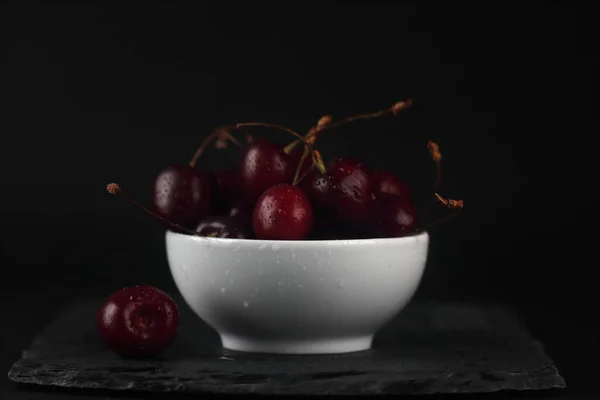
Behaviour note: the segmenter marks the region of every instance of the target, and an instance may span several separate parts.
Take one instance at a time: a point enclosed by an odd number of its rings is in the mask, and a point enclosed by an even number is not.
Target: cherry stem
[[[316,141],[316,133],[332,121],[332,116],[327,115],[320,118],[316,125],[312,127],[309,132],[303,137],[312,144]],[[284,148],[284,151],[288,154],[302,141],[298,140],[295,140]]]
[[[308,147],[305,147],[302,155],[297,165],[293,181],[295,185],[299,184],[308,174],[311,170],[309,169],[302,174],[302,176],[299,176],[302,167],[306,158],[308,157],[309,153]],[[313,157],[313,167],[319,160],[323,160],[318,150],[314,150]],[[326,173],[326,169],[323,161],[323,168],[318,170],[322,174]]]
[[[296,179],[297,175],[298,176],[300,169],[300,167],[298,167],[296,171],[295,178],[296,185],[300,183],[304,180],[311,170],[309,169],[303,173],[300,177]],[[303,161],[301,158],[299,165],[300,166],[302,165]],[[322,174],[326,172],[326,171],[324,172],[320,171]]]
[[[194,167],[200,157],[208,147],[213,140],[217,139],[215,147],[219,149],[223,149],[227,147],[227,142],[229,141],[233,143],[239,147],[242,147],[242,144],[226,129],[230,129],[233,127],[221,127],[212,132],[210,135],[205,138],[194,154],[189,164],[192,167]]]
[[[464,201],[462,200],[447,199],[443,197],[436,192],[435,191],[434,195],[439,202],[446,207],[450,209],[462,209],[464,206]]]
[[[441,164],[442,156],[438,144],[432,141],[428,141],[427,145],[433,160],[436,165],[436,179],[434,187],[434,193],[438,191],[441,183],[442,175],[442,171]]]
[[[428,141],[427,147],[428,147],[430,154],[436,166],[436,179],[434,185],[434,198],[432,198],[431,206],[437,201],[447,208],[450,209],[456,210],[455,212],[438,220],[435,220],[416,230],[416,234],[439,224],[447,221],[455,217],[460,213],[464,206],[463,200],[459,200],[447,199],[440,195],[438,192],[441,182],[442,177],[441,166],[442,155],[438,144],[432,141]]]
[[[106,186],[107,191],[111,194],[115,195],[119,195],[150,216],[155,218],[161,221],[166,224],[172,228],[186,233],[192,235],[198,235],[194,231],[180,225],[172,222],[157,214],[151,211],[139,203],[127,194],[123,192],[119,185],[115,183],[111,183]]]
[[[435,199],[445,207],[449,209],[456,211],[440,219],[432,221],[417,229],[414,234],[417,234],[427,229],[440,224],[449,220],[459,215],[464,207],[464,200],[459,200],[449,199],[445,198],[436,192],[434,192]]]
[[[325,130],[333,129],[342,125],[359,120],[372,119],[381,117],[390,114],[397,115],[401,111],[408,108],[412,105],[412,99],[407,99],[409,100],[397,102],[389,108],[372,113],[361,114],[346,118],[336,122],[328,124],[318,131],[318,134]]]
[[[310,139],[314,142],[319,134],[326,130],[329,130],[358,120],[362,120],[378,118],[389,114],[396,115],[401,111],[411,107],[413,102],[411,98],[406,100],[398,102],[386,109],[371,113],[360,114],[342,119],[338,121],[331,123],[331,117],[329,116],[322,117],[320,121],[327,118],[327,123],[320,125],[319,124],[308,132],[305,138]],[[297,140],[286,147],[286,151],[290,147],[290,151],[298,144]]]
[[[298,138],[306,147],[313,157],[313,166],[317,168],[321,173],[325,173],[326,169],[322,158],[319,153],[315,151],[309,141],[296,132],[286,127],[279,125],[267,123],[259,122],[251,122],[249,123],[241,123],[236,125],[236,128],[249,127],[264,127],[281,130],[286,132]],[[297,185],[298,172],[299,172],[297,168],[293,183],[293,185]]]

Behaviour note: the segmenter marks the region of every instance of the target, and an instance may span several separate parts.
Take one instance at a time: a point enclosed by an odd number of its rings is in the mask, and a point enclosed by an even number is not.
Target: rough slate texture
[[[533,340],[508,311],[500,308],[450,304],[411,305],[399,317],[380,332],[371,351],[333,356],[288,356],[243,354],[221,350],[219,337],[186,307],[181,306],[181,329],[177,342],[159,359],[140,361],[123,360],[105,349],[94,331],[94,314],[100,302],[86,301],[69,308],[57,318],[12,367],[8,377],[17,382],[66,387],[153,391],[276,394],[405,394],[489,392],[501,390],[529,390],[564,387],[565,383],[539,344]]]

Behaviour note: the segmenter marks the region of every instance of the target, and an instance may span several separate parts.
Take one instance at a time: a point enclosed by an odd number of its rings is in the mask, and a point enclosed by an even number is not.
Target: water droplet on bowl
[[[280,245],[278,244],[273,244],[272,246],[272,250],[274,251],[278,251],[280,249]]]
[[[244,307],[248,307],[249,305],[250,304],[246,301],[244,301],[243,304]]]
[[[226,289],[225,288],[221,288],[221,292],[224,293],[226,292]]]
[[[227,275],[229,275],[229,271],[227,268],[225,271],[226,276]]]
[[[267,246],[267,244],[263,244],[261,245],[260,245],[258,249],[261,250],[265,249]]]

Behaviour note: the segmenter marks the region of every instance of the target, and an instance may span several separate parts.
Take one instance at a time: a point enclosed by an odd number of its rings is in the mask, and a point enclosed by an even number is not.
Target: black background
[[[66,299],[93,293],[104,295],[127,284],[148,283],[174,291],[165,258],[162,232],[153,221],[105,192],[105,184],[114,181],[147,205],[152,183],[160,167],[187,161],[203,138],[218,124],[255,120],[279,123],[304,132],[324,113],[340,117],[385,108],[397,101],[412,97],[415,106],[396,117],[353,125],[321,139],[324,155],[353,155],[367,160],[373,167],[389,169],[404,177],[420,193],[430,189],[434,171],[426,148],[427,139],[439,142],[444,158],[443,194],[465,200],[465,211],[458,219],[433,230],[427,273],[418,294],[421,298],[495,301],[510,304],[529,316],[544,311],[555,325],[576,318],[591,306],[594,264],[593,217],[597,122],[594,67],[598,60],[590,11],[573,4],[529,2],[382,4],[282,4],[227,3],[192,5],[171,2],[131,5],[20,3],[2,6],[0,14],[1,46],[1,145],[2,290],[9,312],[19,313],[17,304],[42,293],[49,299]],[[237,150],[231,147],[226,155],[213,150],[202,162],[203,166],[231,166]],[[278,133],[256,131],[286,144],[292,138]],[[591,325],[582,319],[573,329]]]

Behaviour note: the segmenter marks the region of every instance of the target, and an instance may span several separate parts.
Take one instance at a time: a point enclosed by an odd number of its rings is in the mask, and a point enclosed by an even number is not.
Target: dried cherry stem
[[[440,186],[442,177],[441,172],[441,164],[442,156],[438,144],[432,141],[428,141],[427,145],[433,160],[436,165],[436,179],[434,187],[434,193],[438,191]]]
[[[462,209],[464,206],[464,201],[462,200],[447,199],[443,197],[436,192],[435,191],[434,195],[439,202],[446,207],[450,209]]]
[[[311,140],[312,144],[323,131],[339,127],[345,124],[360,120],[372,119],[382,117],[391,114],[395,116],[401,111],[411,107],[413,102],[411,98],[406,100],[398,102],[386,109],[371,113],[360,114],[342,119],[335,122],[331,122],[331,116],[323,116],[320,121],[325,119],[326,123],[311,129],[305,138]],[[286,147],[286,151],[290,147],[290,151],[299,143],[296,140]]]
[[[320,118],[316,125],[309,130],[308,134],[304,136],[305,141],[313,146],[316,139],[316,132],[321,129],[332,121],[332,116],[325,116]],[[300,183],[307,175],[310,170],[307,170],[300,178],[299,175],[300,171],[303,164],[305,160],[308,156],[310,152],[307,146],[305,146],[297,167],[294,178],[294,182]],[[284,148],[284,152],[288,154],[294,149],[296,144],[301,142],[300,140],[296,140],[289,145]],[[313,156],[313,166],[316,163],[314,155]],[[321,174],[326,171],[320,170]],[[316,154],[317,152],[320,157],[320,153],[315,150]]]
[[[192,167],[194,167],[200,157],[208,147],[212,141],[216,139],[215,147],[218,149],[223,149],[227,148],[227,143],[231,142],[240,147],[244,146],[227,130],[232,128],[230,127],[221,127],[212,132],[209,136],[207,136],[195,152],[189,164]]]
[[[324,128],[327,124],[331,123],[332,119],[333,119],[331,115],[327,115],[320,118],[316,125],[311,128],[308,133],[304,136],[305,140],[314,145],[315,139],[316,141],[317,132]],[[284,148],[284,150],[288,155],[301,141],[299,140],[295,140]]]
[[[258,127],[256,126],[264,127],[281,130],[286,132],[298,138],[302,142],[304,143],[306,149],[312,154],[313,158],[313,167],[316,167],[321,173],[325,173],[326,171],[325,165],[320,153],[316,152],[309,141],[296,132],[286,127],[279,125],[267,123],[257,122],[253,122],[249,123],[241,123],[236,125],[237,128],[250,127]],[[297,185],[298,179],[299,167],[298,167],[294,178],[293,185]],[[298,165],[302,165],[301,163]]]
[[[194,231],[180,225],[172,222],[157,214],[151,211],[139,203],[127,194],[123,192],[118,184],[114,183],[111,183],[106,186],[107,191],[111,194],[115,195],[119,195],[124,198],[131,203],[136,207],[150,216],[155,218],[166,224],[172,228],[186,233],[192,235],[198,235]]]
[[[294,182],[300,183],[308,173],[308,171],[301,176],[303,177],[298,177],[301,170],[302,165],[303,165],[305,160],[308,156],[309,152],[308,147],[305,146],[305,147],[297,165],[295,172],[294,178]],[[315,162],[315,157],[313,154],[313,166]],[[321,170],[320,172],[323,173],[327,171]]]
[[[312,170],[310,169],[306,170],[302,175],[298,177],[300,171],[304,161],[306,153],[306,150],[305,152],[301,158],[297,167],[294,180],[295,180],[296,184],[298,184],[302,182],[310,172]],[[322,161],[323,159],[318,150],[315,150],[315,152]],[[322,170],[318,171],[322,174],[326,173],[326,169],[325,168]],[[313,157],[313,162],[314,164],[315,160]]]
[[[413,234],[417,234],[422,232],[428,229],[452,219],[459,215],[464,207],[464,201],[462,200],[447,199],[435,192],[434,195],[437,201],[447,208],[455,211],[448,215],[437,220],[432,221],[417,229]]]

